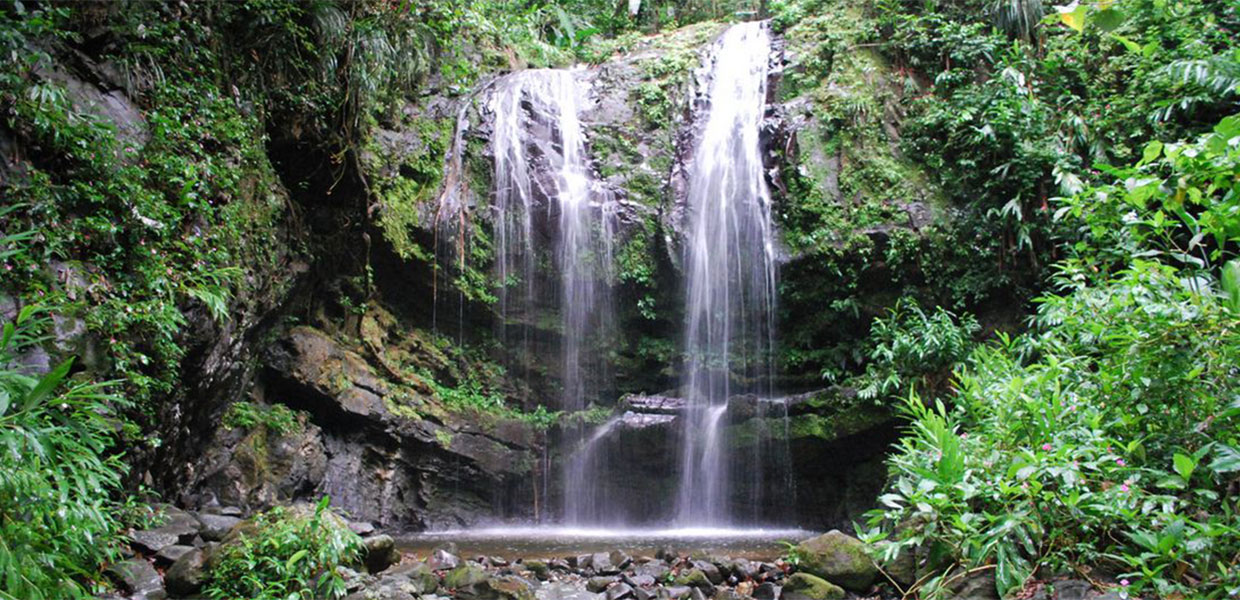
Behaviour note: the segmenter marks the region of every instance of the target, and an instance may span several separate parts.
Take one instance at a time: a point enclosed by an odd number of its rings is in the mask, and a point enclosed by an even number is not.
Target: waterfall
[[[545,238],[553,239],[554,249],[550,256],[558,273],[562,394],[559,408],[568,412],[584,410],[597,395],[607,372],[602,350],[612,331],[610,292],[613,281],[613,250],[615,207],[612,197],[593,183],[583,127],[579,118],[581,98],[587,91],[574,70],[540,69],[516,72],[497,83],[491,106],[494,116],[493,150],[495,159],[495,237],[497,278],[501,283],[499,299],[501,342],[506,344],[510,318],[521,318],[524,356],[530,355],[530,324],[536,303],[542,299],[535,270]],[[564,517],[570,524],[594,520],[599,513],[595,490],[599,481],[592,468],[598,461],[589,457],[592,447],[583,426],[565,436],[576,439],[580,456],[570,457],[565,468]],[[593,438],[605,435],[605,426]]]
[[[676,521],[682,525],[728,525],[730,518],[728,441],[722,438],[728,399],[734,393],[760,391],[770,378],[775,292],[775,266],[770,197],[764,178],[759,136],[765,107],[770,39],[765,23],[753,22],[734,25],[723,34],[714,53],[704,124],[700,127],[689,170],[684,258],[686,301],[685,360],[682,388],[689,402],[684,419],[680,480],[675,509]]]

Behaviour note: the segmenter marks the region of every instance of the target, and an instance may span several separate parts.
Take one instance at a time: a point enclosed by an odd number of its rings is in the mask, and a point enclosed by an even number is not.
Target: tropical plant
[[[1064,201],[1059,218],[1077,221],[1080,235],[1058,273],[1059,294],[1042,298],[1033,333],[976,349],[956,378],[956,395],[930,406],[911,394],[905,406],[912,426],[890,463],[895,480],[870,521],[889,561],[917,546],[923,549],[925,577],[914,586],[927,597],[941,597],[966,574],[993,569],[1000,594],[1016,593],[1034,574],[1055,575],[1089,565],[1118,573],[1125,592],[1171,597],[1225,598],[1240,593],[1238,503],[1231,491],[1240,481],[1240,397],[1234,384],[1240,373],[1240,311],[1240,264],[1236,264],[1240,127],[1228,117],[1212,133],[1190,143],[1150,145],[1137,166],[1106,170],[1119,180]]]
[[[935,307],[934,312],[928,315],[914,298],[900,299],[890,310],[887,316],[874,320],[868,341],[873,345],[866,371],[855,383],[861,398],[876,399],[904,395],[915,388],[923,393],[935,394],[942,391],[953,369],[969,354],[980,326],[972,315],[966,314],[961,318],[941,307]]]
[[[329,498],[325,497],[310,511],[294,508],[275,507],[254,517],[239,527],[235,538],[225,540],[213,559],[205,588],[206,595],[217,600],[306,600],[322,598],[339,598],[345,594],[345,582],[336,568],[354,563],[361,557],[363,546],[361,538],[348,529],[345,523],[328,509]]]
[[[0,599],[29,600],[89,597],[102,564],[118,556],[120,527],[113,498],[127,469],[119,456],[110,451],[120,419],[116,412],[127,404],[111,392],[111,383],[88,383],[70,376],[74,359],[65,360],[44,372],[28,360],[43,339],[39,335],[49,322],[39,306],[22,307],[13,321],[4,323],[0,342],[0,574]]]

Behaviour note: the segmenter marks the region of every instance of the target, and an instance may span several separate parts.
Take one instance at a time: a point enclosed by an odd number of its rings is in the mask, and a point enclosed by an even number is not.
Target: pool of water
[[[461,557],[496,556],[511,560],[518,558],[542,559],[616,550],[620,550],[635,556],[652,556],[660,549],[669,549],[683,555],[699,551],[733,557],[767,561],[773,560],[785,551],[784,542],[797,542],[813,536],[815,532],[798,529],[744,529],[720,528],[642,529],[602,529],[531,526],[450,530],[406,535],[397,540],[401,550],[420,556],[427,556],[435,546],[448,542],[456,543]]]

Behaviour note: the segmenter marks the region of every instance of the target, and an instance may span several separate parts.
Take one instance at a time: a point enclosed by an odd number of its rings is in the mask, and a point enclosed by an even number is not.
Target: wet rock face
[[[267,349],[261,392],[308,414],[294,431],[278,432],[259,426],[248,429],[218,429],[215,445],[207,451],[193,499],[197,506],[215,502],[256,510],[276,504],[331,496],[332,504],[356,518],[387,527],[417,528],[457,527],[495,516],[517,516],[525,509],[523,489],[535,457],[534,437],[523,423],[499,422],[484,428],[475,424],[443,424],[393,413],[393,384],[377,374],[372,363],[326,334],[310,327],[296,327]]]

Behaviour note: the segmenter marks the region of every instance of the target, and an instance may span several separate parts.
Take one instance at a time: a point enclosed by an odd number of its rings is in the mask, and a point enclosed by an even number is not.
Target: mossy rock
[[[847,596],[845,590],[838,586],[817,576],[802,572],[798,572],[790,576],[782,591],[782,597],[788,600],[841,600]]]
[[[464,564],[449,572],[444,578],[443,583],[444,587],[450,590],[462,591],[463,590],[472,590],[480,584],[488,580],[490,576],[485,569],[477,565],[471,564]]]
[[[837,530],[833,530],[820,536],[803,541],[796,548],[797,554],[801,557],[800,568],[806,573],[820,577],[854,592],[863,592],[868,590],[878,576],[878,569],[870,557],[864,543]]]

